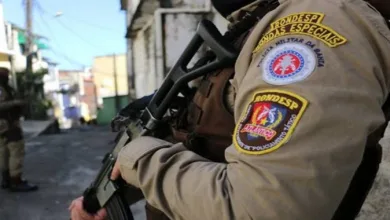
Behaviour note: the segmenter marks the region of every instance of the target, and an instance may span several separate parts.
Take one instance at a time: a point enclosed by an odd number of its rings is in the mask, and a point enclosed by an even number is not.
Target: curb
[[[61,133],[61,132],[58,120],[56,119],[52,119],[48,126],[40,132],[36,132],[38,133],[37,136],[44,135],[57,134]]]
[[[47,126],[43,129],[37,132],[31,134],[27,139],[31,139],[42,135],[56,134],[60,133],[59,124],[57,119],[51,119]]]

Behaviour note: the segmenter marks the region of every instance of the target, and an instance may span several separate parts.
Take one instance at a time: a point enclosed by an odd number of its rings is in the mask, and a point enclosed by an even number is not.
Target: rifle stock
[[[145,109],[136,123],[132,123],[123,134],[111,152],[107,154],[103,161],[103,165],[96,178],[88,189],[84,193],[84,209],[91,214],[95,213],[102,207],[106,208],[110,220],[119,220],[123,219],[130,220],[134,219],[128,206],[143,198],[139,189],[129,186],[122,180],[114,181],[110,180],[110,175],[120,150],[132,139],[139,136],[154,136],[156,131],[161,126],[161,121],[174,100],[180,93],[183,88],[187,88],[189,82],[208,73],[215,71],[222,68],[233,66],[238,54],[232,45],[226,41],[212,22],[207,20],[202,20],[199,24],[195,35],[185,49],[182,55],[167,75],[162,85],[157,91]],[[216,59],[199,68],[188,70],[187,67],[189,63],[203,44],[209,47],[216,56]],[[135,134],[134,128],[140,130],[139,134]],[[125,198],[124,193],[131,196]]]

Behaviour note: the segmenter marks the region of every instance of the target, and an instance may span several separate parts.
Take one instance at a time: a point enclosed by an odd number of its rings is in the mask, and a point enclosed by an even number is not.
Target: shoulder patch
[[[304,80],[313,73],[316,68],[317,64],[317,60],[316,55],[310,48],[302,44],[296,43],[286,43],[278,45],[274,48],[267,54],[262,62],[261,67],[262,77],[264,81],[270,84],[275,85],[284,85]]]
[[[276,150],[288,141],[294,129],[297,125],[307,107],[308,103],[306,99],[294,93],[281,90],[264,90],[255,94],[251,102],[246,109],[235,129],[233,137],[233,142],[237,150],[246,154],[259,155],[269,153]]]
[[[253,53],[256,53],[261,50],[262,46],[271,41],[275,39],[283,36],[292,35],[305,35],[310,36],[321,41],[330,47],[336,47],[346,43],[347,39],[328,26],[321,24],[326,14],[314,12],[303,12],[289,15],[281,18],[270,24],[270,29],[261,38]]]

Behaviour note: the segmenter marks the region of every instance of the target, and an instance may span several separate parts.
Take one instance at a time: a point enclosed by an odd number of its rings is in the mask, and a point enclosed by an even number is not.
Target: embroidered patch
[[[263,52],[260,56],[260,59],[258,67],[260,67],[260,65],[263,61],[266,56],[271,50],[280,45],[287,43],[298,43],[306,46],[312,50],[315,53],[317,61],[317,67],[324,67],[325,65],[325,59],[324,55],[319,47],[312,41],[301,38],[295,37],[286,37],[288,38],[281,39],[277,41],[266,49]]]
[[[247,154],[259,155],[271,152],[279,148],[288,141],[292,133],[308,104],[307,100],[296,94],[281,90],[265,90],[255,94],[252,101],[248,106],[240,121],[236,126],[234,133],[233,140],[236,149]]]
[[[286,43],[277,46],[270,51],[265,57],[262,63],[261,67],[263,80],[269,84],[278,85],[284,85],[304,80],[306,78],[315,70],[317,64],[316,60],[316,56],[313,51],[306,46],[301,44],[295,43]]]
[[[261,50],[262,46],[267,43],[279,37],[290,35],[305,35],[310,36],[323,42],[330,47],[336,47],[346,43],[347,39],[328,26],[321,24],[326,14],[321,13],[309,12],[302,13],[298,13],[289,15],[281,18],[270,24],[270,30],[263,35],[253,52],[256,53]]]

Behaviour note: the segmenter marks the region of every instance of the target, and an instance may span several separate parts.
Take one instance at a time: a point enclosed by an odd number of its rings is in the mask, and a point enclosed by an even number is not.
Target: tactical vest
[[[204,157],[216,162],[225,162],[224,151],[232,143],[232,136],[235,125],[233,114],[229,109],[225,100],[226,91],[229,85],[229,81],[234,75],[234,67],[231,67],[213,72],[204,76],[195,92],[192,99],[188,104],[188,108],[183,108],[171,125],[172,135],[175,142],[183,142],[186,147]],[[233,43],[236,48],[240,51],[255,24],[266,14],[276,8],[279,4],[278,0],[261,1],[256,9],[251,12],[242,11],[236,24],[227,31],[224,36],[228,41]],[[147,220],[170,220],[167,216],[147,203],[145,208],[146,212]],[[205,56],[198,61],[193,67],[201,66],[215,58],[212,54],[206,52]]]
[[[229,80],[234,76],[234,68],[226,68],[207,75],[203,77],[200,84],[187,108],[180,114],[176,121],[171,125],[173,139],[178,142],[183,142],[188,149],[204,157],[216,162],[225,162],[224,152],[227,147],[231,145],[235,124],[233,113],[230,112],[224,97],[229,84]],[[383,137],[387,124],[390,118],[390,97],[383,106],[383,110],[386,116],[386,123],[379,128],[368,137],[362,162],[358,168],[342,201],[334,215],[332,220],[351,220],[356,218],[371,188],[378,171],[382,156],[382,149],[378,141]],[[245,32],[240,26],[242,33],[232,41],[237,49],[241,49],[247,38],[251,29],[256,23],[252,19],[252,23],[246,21]],[[146,203],[146,210],[147,220],[170,220],[163,213]],[[259,20],[267,13],[275,8],[278,4],[273,5],[269,5],[261,10],[257,9],[250,16],[254,15]]]
[[[234,130],[234,117],[224,102],[224,98],[229,81],[234,76],[234,69],[232,68],[225,69],[220,70],[203,78],[198,89],[195,94],[193,99],[188,108],[188,112],[187,117],[183,117],[172,126],[172,130],[173,138],[178,141],[183,143],[189,149],[213,161],[220,162],[224,161],[224,149],[231,144],[232,131]]]
[[[177,141],[182,142],[190,150],[212,161],[219,162],[226,162],[224,154],[225,150],[232,142],[232,137],[235,125],[233,113],[230,109],[226,100],[227,90],[230,85],[229,80],[233,78],[235,71],[233,67],[216,71],[203,77],[195,94],[185,110],[171,126],[173,138]],[[261,1],[255,10],[251,12],[241,11],[241,15],[238,15],[240,21],[233,26],[224,36],[231,42],[232,42],[235,48],[240,51],[255,24],[266,14],[270,11],[276,8],[279,4],[278,0]]]
[[[0,137],[6,139],[6,142],[18,141],[23,139],[23,132],[20,126],[20,122],[19,120],[22,114],[22,107],[18,106],[15,106],[15,107],[5,110],[0,111],[0,120],[2,120],[2,123],[6,123],[6,125],[4,125],[8,128],[6,129],[0,133]],[[0,92],[3,92],[5,97],[6,98],[2,101],[10,101],[15,100],[15,93],[14,89],[7,84],[6,84],[2,86],[3,90]]]
[[[7,102],[8,101],[12,101],[14,99],[13,96],[12,90],[10,90],[9,86],[1,82],[0,83],[1,88],[0,91],[1,101]],[[0,111],[0,118],[8,120],[9,116],[8,117],[9,111],[10,110],[4,110]]]

